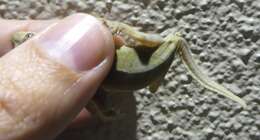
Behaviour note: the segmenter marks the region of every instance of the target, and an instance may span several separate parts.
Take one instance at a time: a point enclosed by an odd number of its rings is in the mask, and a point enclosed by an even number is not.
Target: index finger
[[[50,25],[55,23],[59,20],[55,19],[57,20],[9,20],[1,19],[0,22],[0,56],[1,56],[10,51],[13,47],[10,40],[13,34],[14,33],[20,31],[24,31],[39,32],[46,28]]]

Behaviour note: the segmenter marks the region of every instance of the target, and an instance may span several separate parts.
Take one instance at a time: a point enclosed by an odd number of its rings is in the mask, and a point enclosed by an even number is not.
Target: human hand
[[[0,140],[52,140],[63,130],[64,130],[83,108],[93,95],[102,81],[108,73],[113,61],[114,51],[114,46],[111,33],[98,20],[91,16],[84,14],[75,14],[62,20],[40,21],[31,21],[1,20],[0,25],[0,55],[6,54],[0,58]],[[37,32],[37,35],[11,51],[10,37],[13,33],[22,30]],[[86,110],[76,118],[80,119],[89,117]]]

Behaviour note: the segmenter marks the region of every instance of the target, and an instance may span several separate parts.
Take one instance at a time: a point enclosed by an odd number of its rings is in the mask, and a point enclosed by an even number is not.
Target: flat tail
[[[238,103],[245,108],[247,106],[245,101],[231,92],[221,85],[212,80],[206,75],[202,72],[196,63],[195,63],[193,58],[189,49],[188,43],[183,39],[180,39],[180,40],[177,45],[178,49],[178,52],[184,64],[189,71],[192,77],[197,81],[203,86],[208,89],[224,96],[229,98]]]

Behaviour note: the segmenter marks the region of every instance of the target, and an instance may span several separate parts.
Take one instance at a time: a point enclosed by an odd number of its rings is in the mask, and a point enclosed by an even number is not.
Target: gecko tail
[[[235,95],[230,91],[226,89],[226,88],[212,80],[200,70],[200,69],[193,59],[193,58],[190,51],[189,46],[186,40],[182,38],[178,41],[177,47],[178,51],[178,52],[182,60],[182,61],[190,73],[193,78],[197,81],[203,86],[208,89],[222,95],[231,99],[235,101],[245,108],[247,106],[245,101],[239,97]]]

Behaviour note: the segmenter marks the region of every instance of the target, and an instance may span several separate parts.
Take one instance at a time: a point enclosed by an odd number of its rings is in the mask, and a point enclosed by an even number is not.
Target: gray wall
[[[74,140],[122,140],[184,140],[188,139],[197,140],[260,140],[260,0],[143,0],[118,0],[113,3],[113,8],[111,13],[107,13],[104,1],[65,0],[52,0],[48,3],[44,0],[0,0],[0,13],[2,18],[19,19],[26,19],[30,18],[39,19],[48,19],[56,17],[63,17],[76,12],[95,12],[108,18],[113,19],[141,27],[145,31],[149,31],[159,33],[166,35],[173,32],[180,31],[190,44],[193,55],[196,59],[197,63],[207,72],[210,77],[223,85],[248,102],[248,109],[243,109],[236,103],[203,88],[190,77],[177,57],[158,92],[154,94],[145,89],[138,91],[133,94],[122,94],[112,95],[111,97],[117,107],[120,108],[123,115],[118,121],[106,124],[101,124],[96,122],[83,129],[75,131],[70,131],[61,135],[57,140],[73,139]]]

